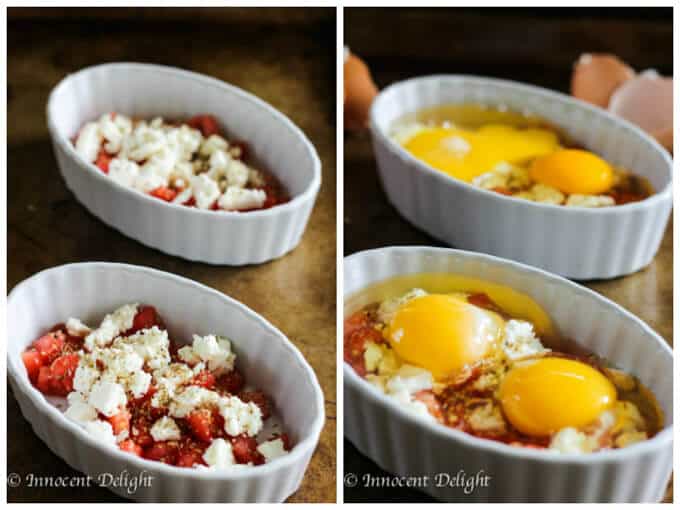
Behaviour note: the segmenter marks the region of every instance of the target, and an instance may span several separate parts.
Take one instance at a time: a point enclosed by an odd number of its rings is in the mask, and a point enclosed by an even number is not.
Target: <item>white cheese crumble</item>
[[[272,440],[261,443],[257,448],[257,451],[263,455],[267,463],[273,460],[286,454],[287,452],[284,446],[283,440],[279,438]]]
[[[532,323],[525,321],[511,319],[506,322],[505,327],[502,344],[502,348],[507,358],[513,360],[538,354],[549,351],[549,349],[544,348],[539,339],[535,336]]]
[[[170,187],[179,193],[172,202],[182,204],[194,198],[199,209],[209,209],[216,203],[228,210],[260,208],[266,199],[266,193],[260,189],[246,189],[249,184],[257,188],[265,183],[261,172],[240,160],[241,150],[237,145],[231,146],[226,139],[216,134],[204,137],[200,131],[185,124],[178,125],[166,123],[161,117],[148,121],[134,122],[124,114],[103,114],[97,121],[85,124],[79,133],[75,142],[76,152],[89,163],[94,163],[103,148],[110,157],[107,172],[110,178],[122,185],[146,193],[162,187]]]
[[[212,441],[211,445],[206,450],[203,455],[203,459],[209,467],[217,469],[223,469],[232,467],[236,462],[233,454],[232,447],[230,443],[221,438],[219,438]]]
[[[605,195],[592,195],[572,194],[567,199],[565,205],[568,207],[582,207],[593,208],[613,206],[615,205],[615,201],[611,196]]]
[[[150,433],[155,441],[179,440],[181,437],[181,430],[172,418],[166,416],[157,420],[151,428]]]
[[[117,440],[116,436],[113,434],[113,430],[111,424],[105,421],[99,420],[93,420],[95,421],[90,421],[83,424],[84,429],[96,439],[107,444],[116,444]]]
[[[69,335],[77,337],[82,337],[87,336],[91,332],[91,328],[90,328],[78,319],[74,318],[69,318],[66,323],[66,329]]]
[[[227,434],[234,436],[239,435],[244,433],[250,436],[255,436],[262,428],[263,424],[261,410],[257,405],[251,402],[244,402],[235,396],[222,397],[220,404],[220,413],[224,420],[224,429]]]
[[[137,312],[138,304],[131,304],[122,306],[111,314],[106,315],[104,319],[98,328],[87,335],[85,339],[85,347],[90,351],[97,347],[102,347],[108,345],[116,337],[122,333],[132,328],[134,318]]]
[[[124,388],[120,384],[105,380],[95,383],[92,387],[87,402],[105,416],[110,417],[120,412],[127,404],[127,399]]]

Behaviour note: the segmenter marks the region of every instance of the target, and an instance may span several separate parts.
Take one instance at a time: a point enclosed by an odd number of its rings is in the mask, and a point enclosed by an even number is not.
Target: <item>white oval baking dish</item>
[[[448,501],[489,502],[658,502],[662,497],[672,470],[673,354],[667,344],[643,322],[616,304],[587,289],[562,278],[528,266],[490,256],[449,249],[420,247],[397,247],[360,252],[346,258],[344,264],[344,287],[345,299],[372,284],[398,275],[425,272],[448,272],[472,276],[505,285],[529,295],[545,309],[559,332],[639,378],[655,394],[665,413],[665,428],[651,439],[624,449],[584,455],[563,454],[513,447],[493,441],[479,439],[462,432],[421,420],[409,414],[344,364],[344,434],[359,450],[387,471],[402,476],[429,475],[431,483],[424,490],[436,498]],[[487,487],[478,487],[469,494],[465,494],[462,487],[436,487],[432,478],[440,473],[448,473],[453,480],[462,469],[467,478],[481,472],[491,477]]]
[[[468,76],[445,75],[417,78],[397,83],[384,89],[372,104],[370,124],[380,179],[389,200],[403,217],[432,236],[456,248],[482,252],[522,262],[574,279],[610,278],[634,272],[649,264],[658,250],[669,218],[672,202],[672,162],[668,154],[656,141],[636,127],[604,111],[564,95],[537,87],[501,80]],[[437,105],[470,102],[494,106],[503,105],[514,111],[529,111],[562,128],[569,137],[613,163],[623,166],[649,179],[656,193],[642,202],[599,209],[571,208],[537,203],[501,195],[452,178],[418,160],[388,136],[392,123],[402,115]]]
[[[239,265],[260,263],[282,256],[297,246],[305,229],[321,183],[320,159],[310,141],[288,118],[263,101],[250,94],[216,79],[171,67],[132,63],[113,63],[86,68],[63,79],[51,92],[47,106],[47,122],[58,164],[67,186],[87,209],[107,224],[143,244],[186,259],[214,264]],[[247,141],[260,162],[278,177],[293,199],[289,202],[270,209],[245,213],[208,211],[167,203],[118,184],[78,156],[71,141],[83,124],[111,110],[143,118],[159,117],[181,119],[204,113],[213,114],[230,136]]]
[[[35,432],[53,452],[75,469],[95,478],[103,473],[119,474],[127,470],[132,478],[143,471],[153,477],[149,488],[141,485],[130,495],[125,487],[107,487],[121,496],[147,502],[280,502],[297,490],[317,444],[324,421],[323,395],[314,372],[300,353],[286,337],[263,318],[242,304],[216,291],[187,279],[145,267],[106,263],[81,263],[61,266],[43,271],[18,284],[8,296],[8,373],[12,389],[23,414]],[[180,468],[146,460],[99,443],[76,424],[69,420],[30,383],[20,355],[30,343],[52,325],[72,316],[94,323],[116,307],[129,302],[147,303],[156,306],[173,337],[179,341],[191,338],[191,334],[219,333],[231,338],[237,355],[237,364],[247,380],[270,395],[294,446],[290,453],[268,464],[232,472]]]

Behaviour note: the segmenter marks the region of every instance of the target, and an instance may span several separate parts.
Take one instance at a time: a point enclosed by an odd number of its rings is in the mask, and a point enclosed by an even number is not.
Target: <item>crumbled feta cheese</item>
[[[502,348],[506,356],[512,360],[545,352],[549,350],[544,348],[539,339],[535,336],[532,324],[526,321],[516,320],[513,319],[506,322],[504,335],[502,344]]]
[[[93,362],[89,363],[85,361],[81,358],[81,359],[75,372],[73,382],[73,389],[85,395],[89,394],[91,387],[99,377],[99,372]]]
[[[117,440],[116,436],[113,434],[113,430],[111,424],[105,421],[99,420],[93,420],[95,421],[90,421],[83,424],[84,429],[98,440],[110,444],[116,444]]]
[[[594,449],[587,435],[570,426],[562,429],[553,436],[549,446],[550,449],[562,453],[589,453]]]
[[[132,395],[135,399],[140,398],[145,395],[148,391],[151,383],[152,378],[151,374],[140,370],[131,375],[128,384],[128,388]]]
[[[170,360],[169,347],[169,339],[166,331],[161,329],[154,325],[152,328],[146,329],[124,338],[120,338],[114,342],[114,347],[126,344],[130,345],[151,369],[156,369],[168,364]]]
[[[197,386],[188,386],[175,395],[169,406],[169,415],[179,418],[184,418],[194,410],[205,407],[214,407],[220,405],[222,397],[216,392]]]
[[[178,357],[183,361],[191,365],[195,365],[201,361],[201,358],[198,356],[190,345],[186,345],[178,349]]]
[[[266,192],[259,189],[246,189],[234,187],[229,187],[223,195],[219,199],[218,205],[225,210],[243,210],[259,208],[263,206],[266,199]]]
[[[528,171],[523,168],[514,166],[504,162],[500,162],[490,171],[475,177],[471,183],[476,186],[486,189],[491,189],[500,188],[510,190],[521,190],[526,188],[530,185],[531,181]]]
[[[137,312],[137,304],[131,304],[122,306],[111,314],[106,315],[104,319],[98,328],[86,336],[85,341],[85,347],[90,351],[97,347],[102,347],[108,345],[116,337],[122,333],[132,328],[133,322]]]
[[[399,369],[393,377],[389,379],[386,386],[389,393],[395,393],[405,392],[409,394],[413,394],[419,391],[431,389],[434,381],[432,373],[424,369],[412,365],[404,364]]]
[[[98,415],[96,409],[83,400],[81,395],[77,392],[73,392],[68,395],[74,394],[81,398],[69,398],[70,405],[64,413],[67,418],[79,423],[85,423],[96,419]]]
[[[104,148],[110,154],[114,154],[120,151],[123,138],[132,131],[132,122],[128,117],[118,114],[103,114],[99,120],[99,132],[106,141]]]
[[[222,137],[218,135],[214,134],[204,140],[200,147],[199,152],[202,156],[206,157],[210,157],[217,151],[221,151],[226,152],[229,146],[228,142]]]
[[[534,184],[530,190],[521,192],[514,195],[515,197],[524,198],[524,199],[548,204],[559,205],[563,203],[565,199],[564,194],[555,188],[542,184]]]
[[[102,139],[99,131],[99,127],[97,123],[91,122],[86,124],[80,131],[76,140],[75,149],[79,156],[89,163],[95,162],[98,156]]]
[[[181,431],[176,423],[172,418],[166,416],[157,420],[151,428],[150,433],[155,441],[179,440],[181,436]]]
[[[193,189],[193,195],[196,201],[196,206],[201,209],[210,209],[220,195],[220,191],[217,183],[206,174],[201,174],[191,179],[191,185]]]
[[[565,205],[568,207],[580,207],[593,208],[613,206],[615,205],[615,201],[611,196],[605,195],[594,195],[572,194],[567,199]]]
[[[66,323],[66,329],[69,335],[77,337],[83,337],[89,334],[91,330],[88,326],[83,323],[78,319],[74,318],[69,318]]]
[[[193,196],[193,190],[190,188],[186,188],[175,197],[172,202],[176,204],[183,204],[190,200]]]
[[[257,446],[257,451],[264,456],[266,462],[270,462],[275,459],[284,455],[287,453],[284,446],[283,440],[279,438],[264,442]]]
[[[500,435],[506,433],[506,422],[499,407],[488,401],[486,404],[472,409],[466,416],[466,423],[476,432],[496,435]]]
[[[92,386],[88,399],[88,403],[104,415],[110,417],[120,412],[121,408],[125,407],[127,403],[127,399],[124,388],[120,384],[108,381],[99,381]]]
[[[250,436],[254,436],[261,430],[263,425],[261,412],[259,407],[255,404],[251,402],[243,402],[237,397],[231,396],[221,398],[220,405],[220,413],[224,420],[224,429],[227,434],[234,436],[239,435],[244,433]]]
[[[227,338],[210,335],[202,337],[195,335],[193,337],[193,351],[201,360],[207,363],[209,370],[219,374],[231,371],[234,366],[235,355],[231,351],[231,345]]]
[[[217,469],[224,469],[232,467],[236,462],[232,449],[231,443],[228,442],[221,438],[213,440],[210,446],[206,450],[203,455],[203,459],[209,467]]]

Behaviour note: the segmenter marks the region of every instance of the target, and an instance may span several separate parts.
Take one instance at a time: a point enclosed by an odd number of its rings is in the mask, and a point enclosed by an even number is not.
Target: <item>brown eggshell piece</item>
[[[622,84],[635,76],[635,71],[614,55],[608,54],[583,54],[575,64],[571,82],[571,92],[574,97],[601,107],[606,108],[613,92]]]
[[[344,95],[345,99],[344,110],[344,117],[345,129],[356,131],[364,130],[368,124],[368,120],[369,110],[374,98],[377,94],[378,90],[371,76],[368,66],[358,57],[351,52],[346,59],[344,65]]]
[[[660,76],[653,72],[644,72],[623,84],[615,91],[610,100],[609,111],[637,125],[656,138],[663,146],[672,152],[673,124],[673,79]]]

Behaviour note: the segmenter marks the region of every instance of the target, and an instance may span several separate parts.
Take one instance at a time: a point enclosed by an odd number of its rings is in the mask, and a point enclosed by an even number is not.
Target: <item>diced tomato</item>
[[[132,416],[131,420],[130,433],[131,438],[138,444],[144,448],[149,447],[154,441],[150,433],[150,429],[157,419],[165,415],[167,410],[161,407],[153,407],[151,404],[151,399],[156,390],[152,386],[145,396],[134,401],[130,407]]]
[[[119,442],[119,448],[124,451],[131,453],[137,456],[142,456],[143,452],[143,448],[131,439],[127,439]]]
[[[500,194],[508,196],[510,196],[512,195],[512,191],[511,193],[510,189],[503,187],[495,187],[490,190]]]
[[[65,339],[65,334],[61,331],[56,331],[45,334],[33,343],[33,346],[40,355],[44,364],[49,364],[57,358],[61,353],[64,347]]]
[[[262,454],[257,451],[257,442],[255,438],[244,435],[240,435],[235,437],[231,438],[232,450],[234,457],[238,463],[245,464],[251,462],[256,465],[264,463],[264,458]]]
[[[143,456],[148,459],[163,462],[167,464],[175,465],[177,462],[179,454],[179,447],[176,441],[167,441],[165,442],[157,442],[148,448],[143,452]]]
[[[161,319],[156,310],[153,306],[145,305],[138,306],[138,310],[133,320],[133,326],[126,334],[130,334],[144,329],[148,329],[154,326],[164,327]]]
[[[217,381],[217,387],[231,394],[235,394],[239,393],[242,389],[244,385],[244,379],[241,373],[238,370],[234,369],[233,370],[219,377]]]
[[[194,197],[193,196],[190,198],[185,202],[182,205],[189,207],[194,207],[196,206],[196,202]]]
[[[186,419],[192,433],[196,439],[206,442],[210,442],[213,437],[213,414],[211,410],[207,409],[200,409],[192,412],[188,415]]]
[[[95,162],[95,165],[101,169],[103,173],[108,174],[109,170],[109,165],[114,156],[108,153],[102,148],[99,153]]]
[[[22,359],[27,371],[29,379],[34,383],[37,381],[40,370],[42,366],[42,358],[36,349],[32,348],[22,354]]]
[[[203,114],[201,115],[197,115],[188,120],[186,124],[196,129],[200,130],[204,137],[208,137],[214,134],[219,134],[219,127],[216,118],[211,115]]]
[[[177,195],[177,191],[169,187],[161,186],[149,192],[150,195],[165,201],[168,202],[172,201]]]
[[[51,391],[51,374],[49,366],[41,366],[39,372],[38,377],[36,383],[37,388],[44,394],[48,395]]]
[[[125,431],[130,431],[131,414],[126,410],[119,411],[119,413],[108,418],[108,420],[112,427],[114,435],[117,435]]]
[[[177,461],[177,466],[182,467],[192,467],[197,464],[201,465],[205,465],[205,464],[200,453],[191,451],[182,451],[179,455]]]
[[[381,343],[384,341],[381,333],[370,325],[362,328],[353,330],[350,334],[345,333],[344,342],[344,360],[353,367],[353,368],[359,375],[364,376],[366,372],[364,358],[364,354],[366,346],[366,342],[370,341],[376,343]]]
[[[208,370],[202,370],[193,379],[191,384],[209,389],[213,389],[216,383],[216,379],[214,375]]]
[[[370,317],[368,313],[364,311],[360,311],[355,313],[349,317],[345,319],[344,324],[344,333],[345,337],[353,333],[354,331],[370,326]]]
[[[50,386],[52,393],[56,395],[67,396],[73,389],[73,381],[79,362],[79,357],[77,353],[63,355],[59,357],[50,365]]]
[[[270,406],[269,401],[266,395],[261,391],[247,391],[239,394],[240,399],[245,402],[251,402],[255,404],[259,407],[262,414],[262,420],[267,419],[271,414]]]

